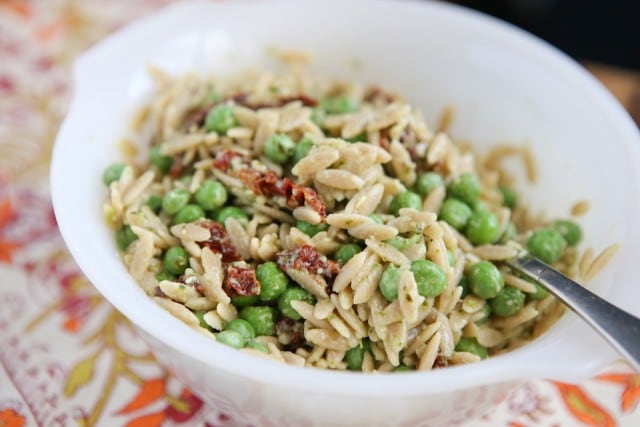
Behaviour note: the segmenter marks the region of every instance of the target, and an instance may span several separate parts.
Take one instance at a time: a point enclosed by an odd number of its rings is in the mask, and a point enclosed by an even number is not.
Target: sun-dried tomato
[[[214,252],[222,255],[222,262],[227,263],[241,260],[240,256],[231,242],[223,225],[215,221],[209,220],[203,220],[197,223],[198,225],[207,229],[210,231],[210,238],[204,241],[197,242],[202,247],[207,247]]]
[[[235,172],[236,176],[249,188],[255,193],[269,198],[276,197],[283,197],[288,208],[293,209],[301,206],[305,206],[309,207],[319,214],[321,218],[326,218],[326,206],[323,200],[314,189],[296,183],[291,179],[287,177],[281,178],[273,171],[260,172],[254,169],[246,161],[244,166]],[[236,157],[243,157],[242,154],[232,150],[228,150],[219,153],[212,166],[224,172],[229,172],[231,165],[232,159]]]
[[[231,150],[226,150],[218,154],[213,164],[213,167],[222,171],[227,172],[230,168],[232,159],[236,157],[242,157],[241,153]]]
[[[319,214],[321,218],[326,218],[326,206],[324,202],[317,192],[311,188],[295,184],[294,185],[290,194],[292,195],[287,198],[287,203],[293,208],[304,205],[312,209]],[[291,201],[296,201],[290,203]]]
[[[259,194],[269,197],[273,197],[277,196],[286,197],[291,191],[294,184],[292,180],[288,178],[284,178],[282,179],[275,174],[275,172],[269,170],[265,173],[260,175],[255,184],[258,190]]]
[[[289,250],[281,252],[277,254],[277,264],[284,270],[294,270],[305,271],[311,274],[321,275],[327,279],[332,280],[338,273],[340,268],[338,263],[321,254],[312,245],[301,245]]]
[[[303,245],[294,250],[297,256],[294,258],[292,266],[294,269],[305,270],[311,272],[320,274],[321,273],[320,269],[324,268],[326,265],[320,253],[311,245]]]
[[[262,176],[262,174],[254,169],[248,167],[240,170],[237,174],[238,178],[255,194],[261,194],[260,187],[258,182]]]
[[[278,177],[273,171],[268,171],[264,173],[260,173],[250,168],[244,168],[238,172],[239,178],[250,188],[256,193],[268,197],[284,197],[287,208],[294,209],[301,206],[305,206],[309,207],[318,213],[323,219],[326,215],[326,205],[316,191],[309,187],[301,185],[296,183],[288,177],[282,178]]]
[[[231,296],[234,295],[249,296],[258,295],[260,292],[260,284],[256,277],[255,269],[251,268],[248,268],[230,265],[227,268],[225,280],[223,286],[223,288],[227,294]]]

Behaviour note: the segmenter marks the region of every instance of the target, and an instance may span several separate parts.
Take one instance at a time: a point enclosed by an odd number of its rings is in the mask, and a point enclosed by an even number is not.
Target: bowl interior
[[[208,352],[211,365],[268,381],[299,383],[287,378],[291,368],[252,358],[222,347],[189,329],[154,305],[137,287],[121,264],[113,239],[102,218],[101,207],[105,192],[100,181],[101,170],[120,157],[115,143],[125,134],[129,116],[152,89],[145,67],[151,63],[175,74],[191,70],[227,73],[243,68],[275,68],[271,51],[275,48],[309,51],[313,57],[311,72],[378,84],[399,91],[420,108],[433,126],[445,106],[454,106],[453,136],[470,141],[481,151],[495,144],[529,144],[537,161],[539,180],[533,185],[523,184],[521,198],[535,210],[553,216],[567,216],[572,203],[585,198],[591,202],[591,211],[580,219],[585,235],[584,245],[600,249],[618,241],[623,246],[607,270],[588,286],[637,315],[639,291],[632,279],[633,255],[639,249],[638,196],[640,189],[640,142],[636,128],[613,98],[577,65],[535,38],[493,19],[452,6],[422,2],[317,0],[304,2],[189,2],[173,6],[118,32],[86,53],[75,65],[76,95],[55,146],[51,177],[53,201],[60,228],[71,253],[90,280],[121,311],[150,334],[189,354]],[[407,394],[443,386],[442,377],[452,388],[524,375],[518,369],[530,363],[529,375],[582,375],[612,357],[598,338],[574,316],[565,316],[549,333],[524,348],[473,367],[453,368],[425,375],[422,381],[402,388]],[[347,385],[331,381],[344,374],[304,370],[296,372],[321,387],[342,392],[371,392],[371,381],[398,386],[390,376],[352,378]],[[549,348],[558,344],[568,351],[549,356]],[[595,357],[575,364],[585,352]]]

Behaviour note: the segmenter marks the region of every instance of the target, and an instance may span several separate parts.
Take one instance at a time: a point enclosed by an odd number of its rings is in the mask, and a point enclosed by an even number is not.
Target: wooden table
[[[621,103],[627,110],[638,126],[640,126],[640,71],[633,71],[596,63],[585,63],[584,65],[602,82]]]

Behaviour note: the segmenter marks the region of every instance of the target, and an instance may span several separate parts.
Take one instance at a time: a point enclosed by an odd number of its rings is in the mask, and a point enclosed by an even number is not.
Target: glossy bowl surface
[[[252,425],[304,426],[355,425],[450,425],[474,417],[502,399],[512,386],[527,377],[581,379],[617,358],[606,344],[574,315],[568,313],[546,334],[521,349],[476,364],[428,372],[391,375],[369,375],[296,368],[256,358],[221,345],[192,330],[154,304],[133,282],[119,259],[111,231],[104,224],[100,210],[105,193],[100,180],[101,171],[118,157],[117,142],[126,132],[128,117],[150,92],[151,84],[145,70],[150,63],[176,74],[193,69],[227,73],[246,68],[273,68],[272,48],[304,50],[313,54],[312,72],[369,82],[398,90],[420,108],[433,126],[445,106],[455,106],[452,134],[470,141],[481,150],[499,143],[530,144],[538,163],[539,181],[533,186],[522,186],[523,198],[537,211],[565,217],[574,201],[588,198],[593,208],[580,220],[586,235],[584,245],[601,249],[617,241],[623,246],[607,269],[588,287],[636,315],[640,314],[640,289],[637,285],[636,254],[640,253],[640,140],[638,131],[624,110],[600,84],[576,63],[541,41],[509,25],[459,7],[423,1],[305,0],[221,2],[193,1],[173,5],[120,30],[85,53],[74,66],[75,96],[55,144],[51,174],[53,203],[63,238],[81,269],[107,299],[142,331],[160,360],[207,401]]]

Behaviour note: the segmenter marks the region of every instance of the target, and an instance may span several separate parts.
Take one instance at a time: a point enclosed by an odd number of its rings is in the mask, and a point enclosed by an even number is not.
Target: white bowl
[[[391,375],[368,375],[292,367],[256,358],[221,345],[190,329],[154,304],[129,277],[118,256],[112,233],[103,223],[101,205],[106,193],[100,182],[101,171],[118,157],[116,143],[125,132],[128,117],[152,87],[144,68],[151,62],[175,74],[193,69],[225,73],[238,68],[271,66],[267,46],[307,50],[313,54],[315,72],[372,82],[401,91],[434,123],[445,105],[455,105],[454,135],[474,142],[480,150],[496,143],[530,144],[538,160],[540,181],[521,196],[538,210],[565,217],[573,201],[587,198],[593,206],[581,222],[585,231],[585,245],[601,249],[617,241],[623,246],[609,267],[589,285],[593,290],[636,315],[640,314],[640,289],[637,285],[636,254],[640,253],[640,136],[626,113],[602,86],[576,63],[541,41],[500,21],[453,6],[431,2],[343,0],[287,1],[270,2],[188,2],[171,6],[108,37],[79,58],[74,68],[75,96],[56,142],[51,169],[51,191],[60,229],[76,262],[103,295],[144,333],[158,358],[201,397],[248,424],[288,426],[313,425],[446,425],[475,416],[502,399],[513,385],[529,377],[547,377],[572,380],[586,377],[617,358],[607,345],[573,314],[566,314],[547,334],[518,350],[475,364],[428,372]]]

